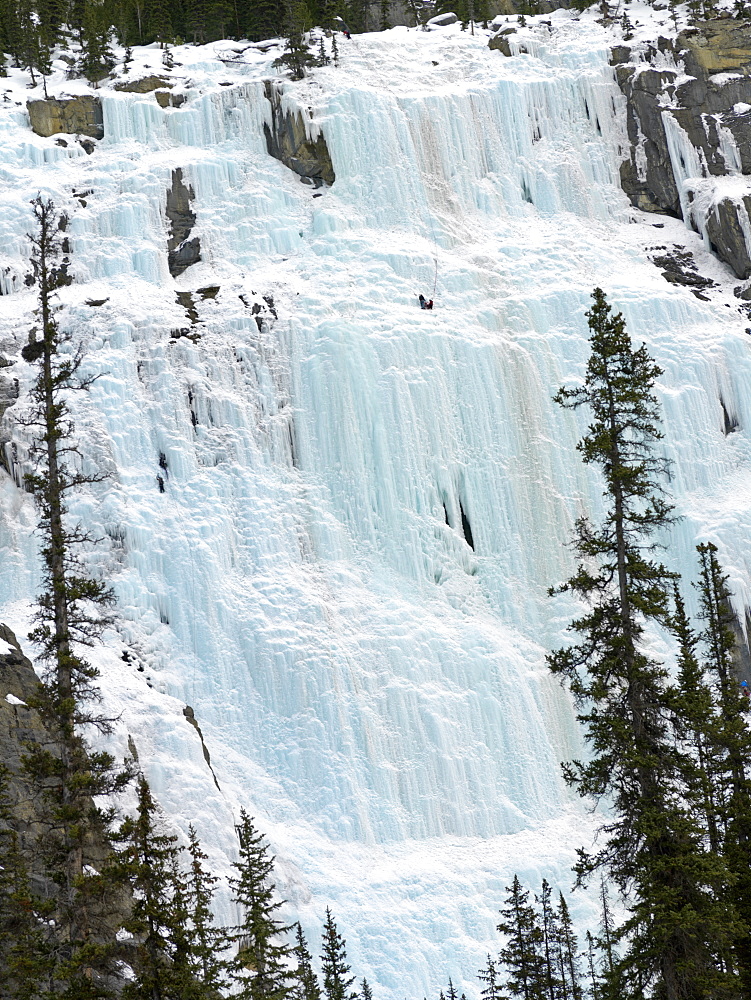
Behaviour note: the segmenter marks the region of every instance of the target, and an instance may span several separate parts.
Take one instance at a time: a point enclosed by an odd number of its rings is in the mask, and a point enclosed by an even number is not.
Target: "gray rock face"
[[[173,277],[180,275],[190,266],[201,260],[200,241],[199,237],[189,238],[197,218],[191,208],[191,203],[195,198],[193,188],[185,185],[183,181],[182,169],[178,168],[172,171],[172,185],[167,191],[166,214],[170,222],[170,235],[168,241],[168,261],[170,272]]]
[[[11,810],[22,849],[28,848],[36,829],[35,820],[40,808],[40,793],[32,787],[23,772],[21,758],[25,752],[24,741],[47,742],[47,734],[37,712],[27,705],[37,690],[38,680],[31,663],[24,655],[13,632],[5,625],[0,622],[0,758],[9,770],[8,794]],[[2,652],[9,646],[11,652]]]
[[[618,83],[627,101],[627,123],[631,154],[621,167],[621,184],[634,205],[645,211],[666,213],[684,219],[688,225],[705,235],[713,251],[742,278],[751,277],[751,255],[744,232],[750,232],[751,197],[727,198],[713,204],[696,197],[703,178],[733,173],[751,174],[751,106],[751,75],[751,22],[718,17],[678,36],[675,42],[662,37],[646,51],[648,65],[631,60],[631,49],[617,45],[610,54]],[[671,146],[670,133],[677,139]],[[664,68],[672,62],[676,69]]]
[[[142,94],[154,93],[155,98],[161,107],[179,107],[185,102],[185,96],[171,93],[172,82],[163,77],[152,75],[135,81],[115,85],[114,89],[122,92]]]
[[[83,95],[67,99],[53,99],[29,101],[27,105],[32,130],[38,135],[46,137],[60,133],[85,135],[95,139],[101,139],[104,134],[103,119],[101,103],[98,97],[91,95]]]
[[[6,410],[15,403],[19,395],[19,391],[18,380],[11,376],[8,370],[13,364],[0,355],[0,421]]]
[[[499,51],[505,56],[510,57],[515,54],[511,48],[510,41],[510,37],[516,34],[516,27],[509,27],[499,31],[490,38],[488,45],[489,49]],[[524,46],[520,44],[517,47],[519,53],[527,52]]]
[[[299,111],[293,114],[283,110],[281,104],[281,91],[270,81],[265,81],[265,94],[271,105],[271,125],[263,124],[269,154],[279,160],[301,177],[313,183],[316,188],[324,184],[332,185],[336,179],[329,151],[324,137],[321,132],[314,141],[308,137],[302,115]]]

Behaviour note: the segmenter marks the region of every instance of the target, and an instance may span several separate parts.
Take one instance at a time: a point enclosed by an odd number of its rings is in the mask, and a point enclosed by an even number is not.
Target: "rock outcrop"
[[[0,421],[5,412],[18,399],[19,391],[18,380],[11,375],[8,370],[12,367],[12,363],[0,355]]]
[[[634,205],[646,211],[667,213],[680,218],[703,235],[711,248],[741,278],[751,277],[751,180],[746,195],[743,189],[723,192],[723,186],[712,178],[751,174],[751,22],[724,17],[711,20],[679,35],[675,41],[661,37],[644,52],[634,53],[626,46],[616,46],[610,55],[619,85],[627,101],[627,123],[631,154],[621,167],[621,184]]]
[[[293,113],[282,108],[280,86],[270,81],[265,81],[265,94],[271,106],[271,124],[263,124],[269,154],[279,160],[305,180],[317,187],[334,184],[335,174],[329,151],[324,136],[320,131],[315,139],[310,138],[301,111]]]
[[[26,103],[32,130],[40,136],[47,137],[60,133],[84,135],[95,139],[101,139],[104,134],[103,119],[101,103],[98,97],[91,95],[82,95],[65,99],[32,100]]]
[[[154,93],[155,98],[161,107],[165,108],[169,106],[178,107],[184,103],[185,96],[171,93],[173,83],[166,78],[153,75],[134,81],[115,85],[115,90],[122,92],[141,94]]]
[[[173,277],[179,276],[190,266],[201,260],[201,252],[200,241],[198,237],[189,238],[196,221],[196,217],[190,206],[195,197],[193,187],[185,185],[181,168],[177,168],[172,171],[172,183],[167,192],[166,214],[170,222],[170,234],[168,240],[168,258],[169,270]]]

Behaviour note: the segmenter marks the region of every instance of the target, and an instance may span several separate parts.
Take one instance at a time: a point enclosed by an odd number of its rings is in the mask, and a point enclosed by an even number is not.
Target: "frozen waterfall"
[[[671,532],[668,561],[692,580],[695,541],[713,539],[730,574],[740,615],[750,601],[751,458],[749,454],[751,345],[732,295],[732,277],[678,221],[637,214],[617,185],[625,138],[622,98],[614,82],[603,28],[561,10],[528,30],[527,53],[508,58],[487,48],[487,32],[394,30],[341,42],[342,62],[285,87],[284,102],[325,135],[337,178],[332,188],[315,191],[267,153],[263,127],[270,111],[262,83],[274,54],[246,52],[244,65],[219,63],[212,46],[173,50],[189,98],[182,107],[161,109],[151,96],[101,91],[106,135],[93,155],[32,135],[22,109],[3,110],[0,156],[0,267],[22,277],[31,198],[40,189],[68,214],[75,284],[61,292],[61,325],[87,344],[89,370],[101,375],[87,398],[73,400],[86,463],[111,474],[107,483],[76,499],[75,512],[104,542],[90,558],[117,590],[118,622],[100,656],[107,705],[120,714],[119,740],[131,734],[166,813],[182,831],[193,819],[220,873],[234,860],[233,819],[245,804],[272,840],[288,914],[316,936],[329,903],[346,938],[353,970],[373,981],[376,999],[433,996],[451,975],[474,997],[473,976],[493,942],[498,909],[514,871],[536,888],[542,875],[567,890],[574,849],[589,838],[593,820],[562,783],[558,762],[583,750],[569,697],[545,671],[544,653],[560,642],[574,605],[545,595],[572,568],[568,542],[576,515],[599,510],[601,486],[574,451],[587,417],[559,411],[550,398],[558,385],[581,377],[587,353],[585,312],[593,286],[601,285],[666,372],[660,384],[674,496],[684,520]],[[39,577],[31,502],[0,468],[0,616],[23,637]],[[193,189],[202,260],[173,280],[167,268],[165,194],[177,166]],[[688,246],[718,284],[707,303],[665,282],[645,250],[670,244]],[[0,354],[16,357],[30,326],[34,295],[25,289],[0,299]],[[219,787],[181,710],[194,707]],[[175,292],[193,292],[201,323],[192,327]],[[4,420],[22,463],[25,439],[10,410]],[[416,294],[433,292],[437,308],[420,312]],[[19,359],[13,370],[24,392],[31,370]],[[740,429],[724,436],[723,404]],[[160,54],[149,47],[135,54],[144,66]],[[160,453],[166,464],[164,494],[157,489]],[[215,300],[196,290],[219,284]]]

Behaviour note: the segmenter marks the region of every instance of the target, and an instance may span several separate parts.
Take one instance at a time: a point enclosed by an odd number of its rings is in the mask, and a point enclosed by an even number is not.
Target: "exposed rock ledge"
[[[265,83],[265,93],[271,105],[271,125],[263,124],[269,154],[278,159],[302,178],[311,182],[317,187],[323,184],[332,185],[336,179],[329,151],[323,135],[320,131],[316,139],[310,139],[301,112],[291,113],[282,109],[280,85],[268,80]]]
[[[91,95],[82,95],[66,99],[33,100],[26,103],[32,130],[40,136],[47,137],[60,133],[83,135],[100,140],[104,134],[103,119],[101,103],[98,97]]]
[[[739,189],[725,195],[714,193],[711,178],[751,174],[751,22],[726,17],[713,19],[679,35],[675,41],[663,37],[637,54],[624,45],[613,48],[611,55],[618,83],[627,101],[627,121],[631,155],[621,166],[621,184],[634,205],[646,211],[662,212],[679,217],[704,236],[713,251],[741,278],[751,278],[751,178],[746,193],[741,180]]]

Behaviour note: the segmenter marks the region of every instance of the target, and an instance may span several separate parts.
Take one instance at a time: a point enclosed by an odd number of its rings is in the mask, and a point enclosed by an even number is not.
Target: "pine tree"
[[[307,68],[316,65],[316,57],[310,53],[307,40],[306,33],[310,27],[309,13],[304,3],[296,2],[290,9],[287,19],[287,44],[282,55],[275,60],[273,66],[287,67],[293,80],[300,80],[304,78]]]
[[[555,1000],[561,987],[559,952],[559,930],[554,909],[551,902],[552,889],[546,879],[542,879],[541,894],[537,901],[540,905],[542,918],[541,927],[543,938],[543,954],[545,962],[546,992],[548,1000]]]
[[[747,719],[748,704],[735,673],[733,659],[735,648],[731,595],[717,557],[717,548],[711,542],[697,546],[700,562],[700,617],[705,625],[700,637],[707,653],[707,667],[714,684],[718,713],[716,742],[724,760],[716,795],[723,806],[719,817],[724,829],[723,852],[733,877],[732,896],[745,929],[739,932],[735,942],[735,951],[741,970],[745,992],[751,991],[751,733]]]
[[[298,921],[296,925],[296,942],[292,950],[296,965],[292,974],[291,996],[292,1000],[321,1000],[321,989],[316,975],[312,966],[312,959],[302,927]]]
[[[372,991],[369,984],[364,977],[361,984],[361,990],[359,995],[361,1000],[373,1000]]]
[[[121,995],[124,1000],[187,1000],[200,996],[189,968],[185,934],[187,919],[184,878],[179,869],[180,848],[176,836],[164,831],[157,806],[145,776],[140,775],[137,782],[138,806],[136,817],[126,818],[117,836],[122,845],[116,864],[120,875],[128,880],[133,892],[133,908],[122,926],[137,940],[132,961],[134,978],[125,983]]]
[[[187,852],[190,859],[185,887],[186,907],[189,918],[189,924],[186,933],[188,949],[188,963],[193,977],[203,988],[203,993],[209,997],[220,997],[227,980],[227,961],[223,957],[229,946],[223,929],[215,925],[211,906],[218,878],[210,874],[204,866],[207,856],[202,849],[192,823],[189,827],[189,840]]]
[[[528,904],[529,892],[522,887],[516,874],[511,887],[507,887],[508,895],[505,908],[500,911],[503,919],[496,929],[507,938],[505,946],[501,949],[499,959],[505,968],[507,977],[506,985],[511,995],[528,1000],[547,1000],[547,971],[544,954],[544,937],[535,909]]]
[[[70,281],[60,235],[60,225],[53,203],[38,196],[32,202],[37,228],[30,236],[32,277],[38,288],[39,304],[36,315],[39,323],[21,355],[38,370],[30,392],[31,410],[23,421],[33,434],[30,456],[37,470],[25,478],[39,510],[39,533],[42,540],[43,590],[36,601],[35,626],[29,638],[38,645],[45,670],[37,695],[28,703],[38,710],[48,736],[47,743],[29,742],[23,764],[26,774],[43,792],[37,850],[53,889],[55,937],[66,944],[57,950],[54,977],[67,988],[92,997],[96,975],[114,972],[114,943],[104,932],[121,899],[121,890],[109,877],[89,864],[91,857],[101,858],[110,841],[112,812],[95,806],[94,798],[120,791],[131,778],[128,769],[118,771],[110,754],[91,750],[83,736],[83,727],[93,725],[106,734],[110,724],[91,710],[100,696],[96,683],[99,671],[78,653],[80,647],[94,644],[108,620],[107,609],[113,599],[107,587],[87,574],[78,554],[82,545],[92,540],[78,527],[70,524],[67,507],[69,491],[100,480],[71,469],[68,456],[77,450],[66,398],[73,390],[87,389],[93,379],[81,378],[82,351],[65,349],[70,339],[59,332],[54,301],[55,290]]]
[[[497,965],[491,958],[490,954],[488,954],[486,967],[478,972],[478,977],[483,985],[480,992],[484,1000],[507,1000],[506,996],[503,992],[501,987]]]
[[[658,481],[665,472],[665,462],[655,451],[660,438],[659,407],[652,388],[661,371],[643,347],[633,350],[622,315],[613,315],[603,292],[595,288],[593,308],[588,312],[591,352],[583,387],[560,390],[555,398],[566,409],[588,405],[593,419],[578,447],[585,463],[598,466],[604,479],[606,510],[599,529],[585,517],[577,521],[574,548],[581,561],[575,574],[558,592],[571,591],[590,605],[570,626],[581,643],[555,652],[547,658],[552,671],[566,679],[578,702],[592,752],[591,761],[566,764],[564,774],[582,796],[611,799],[615,817],[604,826],[607,842],[593,858],[580,851],[579,878],[604,867],[628,899],[629,919],[623,929],[631,944],[623,965],[635,989],[657,984],[667,1000],[713,997],[717,991],[732,987],[732,977],[720,971],[735,918],[722,891],[727,881],[723,863],[704,849],[701,828],[680,798],[681,759],[671,739],[665,668],[642,649],[646,621],[667,622],[670,573],[651,558],[655,533],[668,527],[674,518]]]
[[[339,934],[330,910],[327,906],[323,936],[321,960],[324,980],[324,993],[326,1000],[351,1000],[356,995],[350,990],[356,978],[349,975],[351,967],[347,964],[346,943],[343,937]]]
[[[560,891],[556,917],[556,927],[558,939],[558,950],[561,962],[561,973],[562,993],[564,1000],[583,1000],[583,991],[581,986],[580,977],[578,944],[568,906],[563,895]]]
[[[242,922],[233,930],[233,938],[240,948],[232,966],[242,989],[237,995],[248,1000],[284,1000],[290,992],[288,961],[292,949],[281,940],[290,928],[275,917],[283,902],[275,899],[275,886],[271,879],[275,859],[270,854],[262,834],[257,831],[250,816],[242,809],[240,824],[237,828],[239,843],[239,861],[233,865],[238,875],[230,880],[234,899],[243,912]]]
[[[109,37],[110,25],[107,13],[100,5],[89,1],[84,8],[82,38],[81,69],[87,79],[93,83],[97,82],[107,75],[113,67],[115,61],[109,43]]]
[[[674,589],[674,610],[672,628],[678,642],[678,678],[670,691],[673,715],[673,728],[680,746],[684,748],[683,759],[685,794],[701,815],[711,851],[717,855],[721,850],[721,806],[717,796],[722,794],[719,775],[721,770],[720,751],[718,744],[718,719],[713,693],[704,677],[704,670],[698,659],[696,651],[699,639],[692,629],[677,584]]]
[[[332,61],[326,52],[324,36],[322,33],[319,40],[319,50],[317,60],[317,66],[322,67],[327,65]]]
[[[590,986],[589,991],[589,996],[590,1000],[601,1000],[602,994],[600,989],[599,978],[597,973],[596,950],[596,944],[595,939],[589,930],[586,932],[587,946],[587,968]]]

